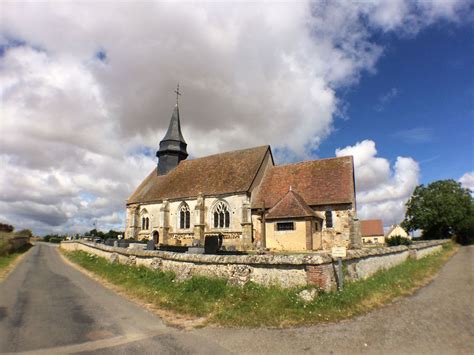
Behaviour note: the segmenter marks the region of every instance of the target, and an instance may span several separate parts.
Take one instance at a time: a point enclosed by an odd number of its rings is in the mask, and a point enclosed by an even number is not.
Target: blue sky
[[[465,172],[473,169],[474,105],[474,30],[472,26],[438,23],[423,30],[415,36],[397,36],[389,34],[379,36],[376,41],[383,44],[385,49],[374,73],[364,73],[359,84],[341,92],[341,96],[349,105],[346,114],[346,119],[338,119],[335,123],[336,130],[321,144],[319,156],[332,156],[336,148],[352,144],[356,141],[371,139],[377,142],[378,153],[393,162],[397,156],[410,156],[419,162],[421,170],[421,182],[425,184],[435,180],[452,178],[458,180]]]

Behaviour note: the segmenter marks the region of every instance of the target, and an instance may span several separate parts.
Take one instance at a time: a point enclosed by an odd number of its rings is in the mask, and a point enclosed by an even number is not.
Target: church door
[[[158,231],[154,231],[153,234],[153,240],[155,245],[159,244],[159,233]]]

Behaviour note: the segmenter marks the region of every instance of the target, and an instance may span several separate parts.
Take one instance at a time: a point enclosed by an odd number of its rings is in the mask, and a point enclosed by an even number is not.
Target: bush
[[[412,244],[412,241],[408,238],[397,235],[398,236],[393,236],[387,239],[386,242],[388,246],[393,246],[404,245],[408,246],[408,245]]]
[[[48,241],[51,243],[60,243],[63,239],[59,237],[50,237]]]

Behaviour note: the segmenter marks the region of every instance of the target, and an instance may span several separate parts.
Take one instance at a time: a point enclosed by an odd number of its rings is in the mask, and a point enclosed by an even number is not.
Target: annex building
[[[263,248],[274,250],[300,251],[329,249],[333,246],[358,247],[360,238],[359,223],[356,217],[356,202],[353,160],[352,156],[307,161],[284,165],[275,165],[270,146],[263,146],[217,154],[195,159],[188,159],[187,146],[181,131],[179,108],[176,104],[166,133],[157,152],[158,164],[132,194],[127,201],[126,238],[153,239],[156,244],[171,246],[204,245],[206,238],[220,238],[223,250],[245,250]]]

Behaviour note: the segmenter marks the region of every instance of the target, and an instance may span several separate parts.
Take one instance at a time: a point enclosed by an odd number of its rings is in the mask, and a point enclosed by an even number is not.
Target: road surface
[[[119,353],[202,354],[289,354],[312,353],[335,354],[344,353],[403,354],[469,354],[474,348],[474,247],[464,247],[449,261],[434,281],[413,296],[401,300],[364,316],[338,323],[291,329],[231,329],[210,327],[198,330],[186,331],[166,326],[157,316],[117,295],[62,261],[54,245],[37,244],[25,257],[17,267],[0,286],[0,353],[18,352],[45,353],[80,353],[115,354]]]

